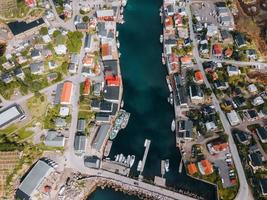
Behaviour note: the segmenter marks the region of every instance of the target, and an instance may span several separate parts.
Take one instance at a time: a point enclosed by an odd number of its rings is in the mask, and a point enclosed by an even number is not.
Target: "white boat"
[[[120,153],[118,162],[122,162],[123,156],[123,154],[121,154]]]
[[[132,156],[128,155],[126,161],[126,163],[129,167],[130,163],[131,157]]]
[[[121,42],[117,41],[117,48],[120,48],[120,43]]]
[[[145,148],[147,145],[148,141],[149,140],[145,139],[144,146]]]
[[[127,0],[122,0],[122,6],[126,6],[127,2]]]
[[[122,14],[124,11],[124,7],[121,7],[120,13]]]
[[[126,159],[124,155],[122,158],[122,162],[121,160],[122,164]]]
[[[175,120],[173,120],[171,124],[171,129],[173,133],[175,130]]]
[[[169,172],[169,159],[166,159],[164,164],[165,166],[165,172]]]
[[[130,165],[129,163],[130,167],[132,167],[135,161],[135,155],[131,155],[130,160]]]
[[[164,42],[163,41],[163,35],[160,35],[160,43]]]
[[[116,31],[116,37],[120,36],[119,35],[119,31]]]
[[[115,157],[115,161],[118,162],[119,160],[119,155],[118,153]]]
[[[138,162],[137,171],[141,171],[142,165],[142,161],[141,160]]]
[[[165,58],[163,52],[162,54],[162,64],[165,65],[166,63]]]
[[[169,102],[172,106],[173,104],[173,94],[171,92],[169,98]]]
[[[173,90],[170,83],[169,76],[166,76],[166,79],[168,87],[170,92],[173,92]]]
[[[121,103],[121,107],[122,109],[124,105],[124,101],[122,99]]]

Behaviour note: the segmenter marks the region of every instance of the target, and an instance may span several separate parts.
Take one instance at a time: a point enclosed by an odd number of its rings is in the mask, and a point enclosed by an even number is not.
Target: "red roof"
[[[89,95],[90,92],[91,84],[90,80],[87,78],[84,83],[84,86],[83,95]]]
[[[222,55],[222,51],[223,51],[221,44],[217,43],[213,45],[213,50],[215,55],[220,56]]]
[[[223,143],[219,144],[213,145],[213,149],[216,151],[223,151],[227,149],[228,147],[228,143]]]
[[[205,175],[209,175],[209,174],[213,173],[213,167],[209,160],[205,159],[206,160],[202,160],[201,163],[203,170],[204,168]]]
[[[102,50],[101,53],[102,51],[102,56],[106,56],[110,55],[110,51],[109,44],[105,43],[106,44],[102,44]]]
[[[195,71],[195,80],[198,81],[203,81],[204,80],[203,77],[203,73],[202,75],[201,71],[197,70],[199,71]]]
[[[191,164],[187,164],[189,165],[187,166],[189,174],[192,175],[198,172],[197,168],[195,164],[196,163],[189,163]]]
[[[224,53],[226,57],[231,57],[233,53],[233,49],[229,47],[229,48],[226,49]]]
[[[119,86],[120,84],[120,77],[118,76],[109,75],[105,77],[105,79],[107,83],[108,86]]]
[[[69,104],[71,103],[71,99],[73,86],[72,82],[68,81],[66,81],[63,86],[62,92],[61,95],[61,104]]]
[[[165,27],[173,27],[173,18],[170,16],[168,16],[165,20]]]

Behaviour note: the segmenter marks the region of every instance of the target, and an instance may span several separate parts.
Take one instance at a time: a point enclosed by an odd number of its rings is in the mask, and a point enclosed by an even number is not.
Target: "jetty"
[[[109,155],[112,145],[113,142],[110,140],[108,140],[106,144],[104,152],[104,156],[107,157]]]
[[[151,142],[151,140],[146,139],[144,144],[145,148],[145,151],[143,155],[142,163],[140,172],[139,179],[142,179],[142,175],[141,175],[144,169],[145,164],[147,157]]]

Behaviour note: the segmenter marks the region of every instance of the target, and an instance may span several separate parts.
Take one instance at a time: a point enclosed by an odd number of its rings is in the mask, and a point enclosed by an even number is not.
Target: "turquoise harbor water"
[[[155,175],[160,175],[160,160],[170,158],[170,171],[166,175],[168,186],[185,189],[199,194],[208,199],[216,199],[216,191],[213,186],[197,181],[186,176],[185,169],[180,175],[178,172],[179,165],[181,157],[179,152],[175,145],[175,135],[170,130],[172,120],[174,117],[174,112],[172,106],[166,101],[169,93],[165,77],[167,72],[161,63],[162,46],[158,40],[162,31],[162,25],[160,24],[159,9],[162,4],[162,0],[128,0],[128,4],[124,12],[126,23],[119,26],[119,34],[121,58],[121,66],[124,88],[124,109],[132,114],[130,120],[126,129],[122,130],[115,139],[111,151],[110,158],[114,159],[114,155],[121,153],[125,155],[132,154],[136,154],[136,160],[132,172],[136,176],[136,169],[138,160],[142,159],[144,148],[144,142],[146,138],[152,140],[143,175],[148,179],[152,179]],[[89,199],[96,200],[103,200],[124,199],[131,200],[136,198],[126,196],[111,190],[103,190],[98,189]]]

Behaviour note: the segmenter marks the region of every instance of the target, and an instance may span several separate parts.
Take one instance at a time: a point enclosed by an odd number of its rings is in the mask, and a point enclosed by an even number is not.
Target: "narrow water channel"
[[[136,169],[138,161],[142,159],[144,148],[144,142],[146,138],[151,140],[150,148],[145,166],[144,175],[146,179],[151,179],[156,175],[160,176],[160,163],[162,159],[170,159],[170,172],[166,173],[167,185],[172,187],[186,189],[204,196],[207,199],[216,199],[216,191],[213,186],[195,180],[186,176],[185,169],[180,175],[178,171],[181,157],[179,151],[175,145],[175,135],[171,131],[171,123],[174,116],[174,112],[172,106],[166,101],[169,93],[165,78],[167,72],[161,62],[162,44],[160,44],[159,39],[162,29],[162,24],[160,24],[159,9],[162,4],[162,0],[128,0],[128,4],[124,12],[125,24],[118,26],[119,34],[121,58],[120,58],[124,89],[124,109],[131,113],[130,120],[126,129],[122,130],[115,139],[111,151],[110,156],[113,160],[114,155],[121,153],[125,155],[132,154],[136,155],[136,160],[133,168]],[[93,200],[113,200],[118,193],[108,190],[108,196],[104,197],[107,191],[97,190],[93,195]],[[130,197],[124,196],[116,199],[133,199]],[[136,170],[131,171],[136,175]]]

